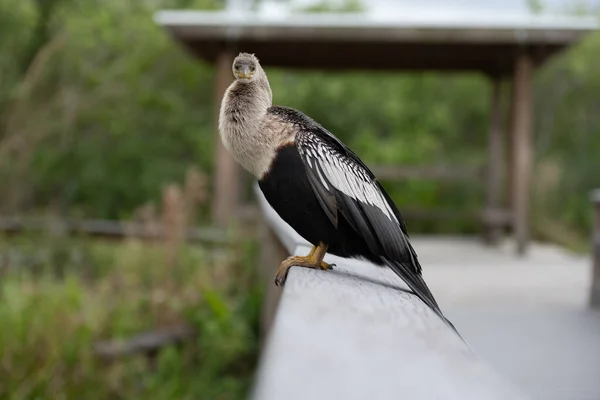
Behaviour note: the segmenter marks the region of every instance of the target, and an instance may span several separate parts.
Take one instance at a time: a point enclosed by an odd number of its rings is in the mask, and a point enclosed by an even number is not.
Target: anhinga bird
[[[327,270],[333,267],[322,260],[326,252],[342,257],[366,259],[377,265],[390,267],[421,300],[449,324],[423,279],[417,256],[409,241],[406,226],[397,207],[369,169],[346,145],[312,119],[295,109],[272,105],[272,94],[267,77],[257,58],[253,54],[241,53],[234,59],[233,72],[236,79],[228,88],[222,101],[219,119],[219,131],[225,147],[241,165],[255,176],[266,199],[277,213],[301,236],[314,246],[307,256],[292,256],[283,261],[277,271],[275,283],[283,286],[290,267],[295,266]]]

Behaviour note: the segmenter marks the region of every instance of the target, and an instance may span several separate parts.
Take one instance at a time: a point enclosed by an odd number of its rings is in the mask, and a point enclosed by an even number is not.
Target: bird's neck
[[[262,76],[252,82],[244,83],[236,80],[229,86],[222,103],[230,107],[232,111],[245,112],[252,113],[253,116],[256,111],[261,111],[266,112],[267,108],[272,105],[272,92],[266,76]]]
[[[224,145],[240,165],[258,177],[264,167],[266,154],[271,152],[274,146],[273,139],[261,126],[269,108],[272,104],[272,93],[266,75],[250,83],[233,82],[228,88],[222,101],[219,118],[219,130]]]

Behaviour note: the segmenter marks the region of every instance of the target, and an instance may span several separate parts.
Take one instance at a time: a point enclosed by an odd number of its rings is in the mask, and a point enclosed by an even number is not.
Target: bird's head
[[[232,68],[234,76],[237,80],[243,83],[248,83],[253,81],[257,79],[260,75],[262,70],[258,60],[253,54],[245,53],[240,53],[234,60]]]

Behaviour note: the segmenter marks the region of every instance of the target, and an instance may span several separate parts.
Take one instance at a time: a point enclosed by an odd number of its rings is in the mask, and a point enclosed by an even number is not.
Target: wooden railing
[[[196,332],[190,325],[181,325],[163,329],[144,332],[125,339],[101,341],[94,343],[94,350],[95,355],[104,362],[108,363],[118,361],[128,356],[143,355],[151,368],[155,367],[159,352],[166,347],[181,345],[188,341],[192,341],[196,336]]]
[[[600,189],[596,189],[592,194],[591,198],[593,206],[592,242],[592,278],[590,302],[591,307],[600,309]]]
[[[292,268],[283,291],[273,284],[274,273],[277,265],[289,254],[305,255],[310,247],[292,228],[281,220],[257,189],[256,193],[264,219],[262,269],[268,286],[263,321],[264,340],[261,358],[252,396],[253,400],[338,399],[459,399],[464,400],[487,399],[524,399],[523,395],[478,358],[461,339],[415,296],[407,292],[406,286],[390,271],[365,262],[341,259],[327,255],[326,260],[338,264],[333,271],[319,271],[302,268]]]
[[[477,180],[482,181],[485,177],[485,169],[480,167],[472,167],[456,165],[419,166],[401,165],[376,165],[371,168],[372,172],[381,180],[389,180],[418,179],[429,179],[447,181],[470,181]]]
[[[150,227],[140,223],[105,220],[74,220],[4,217],[0,217],[0,233],[9,234],[19,234],[29,232],[50,232],[55,234],[78,235],[120,240],[128,237],[143,240],[160,240],[169,235],[164,226],[156,224]],[[192,242],[201,242],[206,244],[225,245],[232,242],[223,229],[213,228],[190,228],[185,231],[182,239]]]

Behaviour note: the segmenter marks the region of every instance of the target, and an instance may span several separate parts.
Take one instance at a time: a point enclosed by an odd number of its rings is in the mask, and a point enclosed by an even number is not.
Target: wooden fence
[[[507,207],[503,207],[501,203],[501,194],[502,173],[500,169],[502,162],[499,158],[503,155],[499,149],[497,129],[492,129],[491,144],[492,148],[489,152],[495,159],[486,166],[472,167],[460,165],[414,166],[375,166],[371,169],[380,180],[400,181],[409,179],[432,180],[443,182],[467,182],[485,187],[486,195],[483,209],[466,212],[460,212],[435,209],[431,210],[404,208],[401,213],[408,219],[437,220],[469,220],[479,222],[483,229],[483,237],[488,244],[498,243],[504,229],[512,227],[513,214]],[[493,118],[498,118],[497,114]]]
[[[95,343],[93,351],[103,362],[108,363],[118,361],[127,356],[143,355],[151,368],[155,367],[158,354],[163,348],[170,346],[178,346],[188,341],[192,341],[196,336],[196,331],[189,325],[180,325],[167,328],[140,333],[128,338],[102,341]]]
[[[406,290],[406,286],[390,271],[365,262],[339,259],[328,255],[326,259],[338,265],[333,271],[319,271],[302,268],[292,268],[283,291],[272,283],[277,264],[290,254],[304,255],[311,247],[277,216],[259,191],[255,189],[265,221],[262,240],[263,256],[261,264],[268,287],[263,319],[264,343],[256,379],[251,398],[258,400],[284,399],[288,400],[305,399],[429,399],[524,399],[523,394],[479,359],[460,338],[417,298]]]
[[[129,237],[144,240],[162,240],[169,236],[168,227],[158,224],[149,225],[141,223],[106,220],[80,220],[5,217],[0,217],[0,232],[11,235],[29,232],[46,232],[58,235],[77,235],[119,240]],[[213,228],[190,228],[185,231],[182,239],[186,241],[220,245],[230,244],[231,240],[223,229]]]

